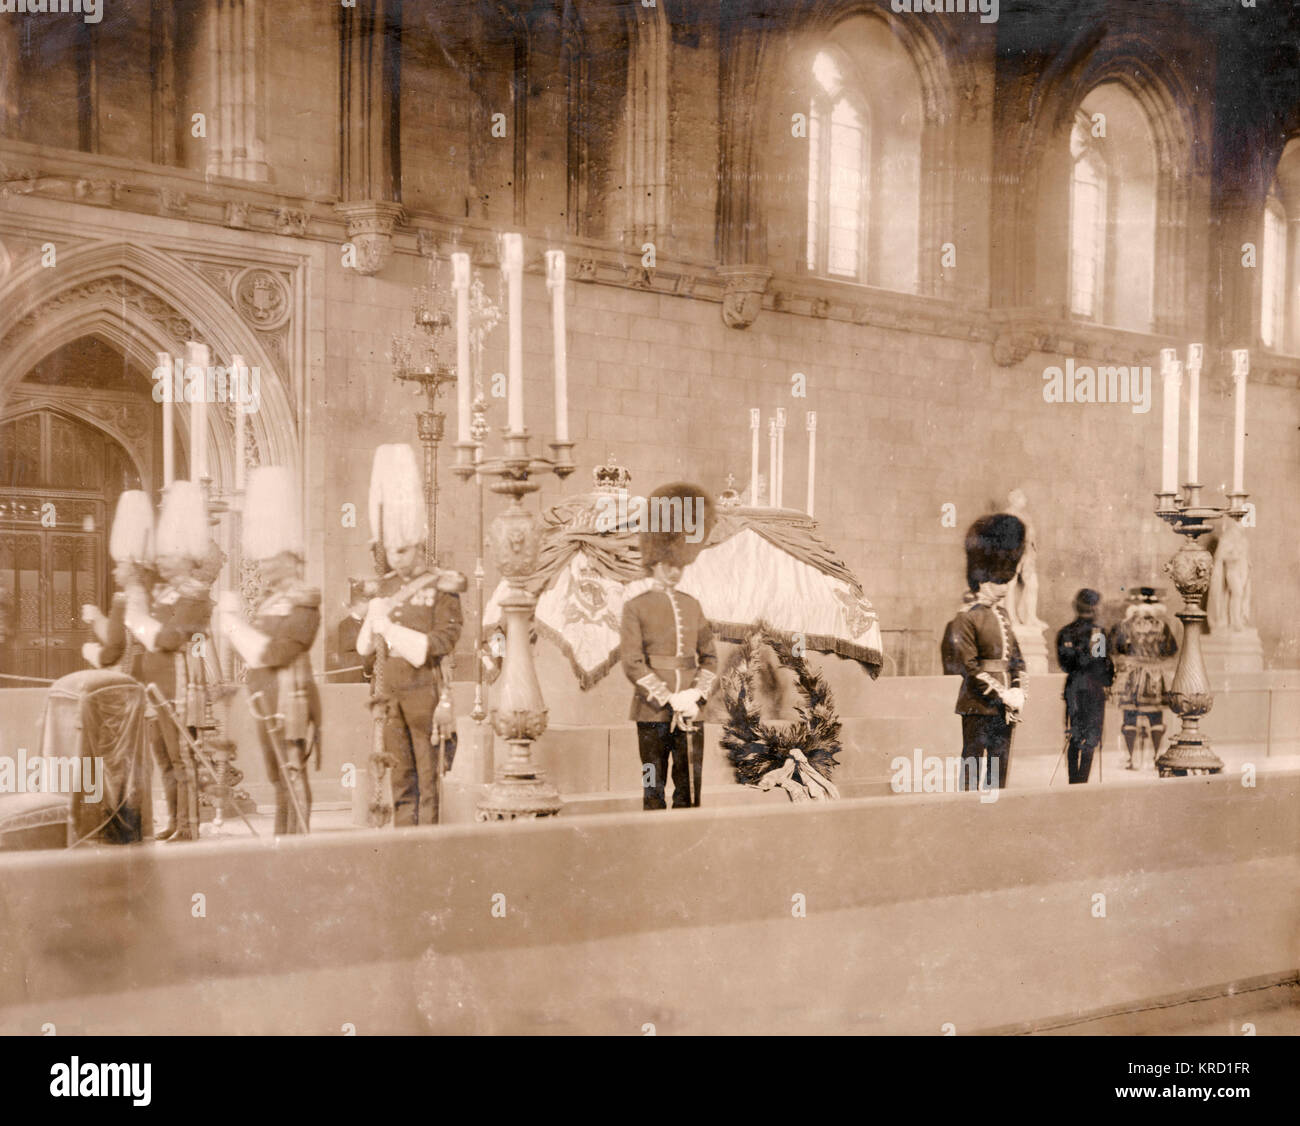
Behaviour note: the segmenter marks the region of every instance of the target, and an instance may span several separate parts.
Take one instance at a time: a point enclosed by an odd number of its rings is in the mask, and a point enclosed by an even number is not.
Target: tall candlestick
[[[806,414],[806,427],[809,439],[808,454],[807,485],[807,502],[806,506],[807,514],[811,517],[814,513],[815,479],[815,452],[817,425],[817,413],[809,410]]]
[[[169,486],[174,478],[174,403],[176,384],[174,369],[176,363],[169,352],[156,352],[159,373],[165,372],[165,388],[162,394],[162,439],[163,461],[163,487]]]
[[[1164,369],[1163,384],[1162,484],[1161,493],[1176,494],[1178,490],[1179,419],[1182,372],[1182,364],[1175,359]]]
[[[756,507],[759,502],[758,487],[760,448],[761,409],[751,407],[750,412],[751,442],[750,504],[751,507]]]
[[[784,434],[786,426],[786,408],[777,408],[776,413],[777,448],[777,459],[775,493],[776,507],[783,508],[784,441]]]
[[[1244,449],[1246,429],[1246,388],[1249,371],[1249,350],[1236,348],[1233,352],[1233,372],[1235,383],[1235,404],[1233,466],[1233,492],[1239,494],[1244,493]]]
[[[1189,399],[1188,460],[1188,481],[1194,484],[1199,483],[1199,386],[1203,352],[1202,344],[1189,344],[1187,360],[1187,372]]]
[[[567,358],[565,293],[566,267],[565,252],[556,250],[546,251],[547,286],[552,298],[552,314],[554,345],[555,419],[556,441],[560,443],[568,441],[567,395]]]
[[[187,397],[191,396],[191,437],[190,480],[196,482],[207,475],[206,427],[208,386],[209,350],[206,345],[192,341],[187,343],[186,371]]]
[[[228,377],[228,386],[233,384],[235,408],[233,413],[235,434],[234,447],[234,487],[237,492],[244,488],[245,472],[245,431],[246,419],[244,389],[247,376],[243,356],[233,355],[231,359],[231,371]]]
[[[453,271],[453,290],[456,296],[457,353],[456,369],[457,409],[457,425],[458,443],[469,443],[471,439],[471,387],[470,354],[469,302],[470,280],[470,257],[468,253],[458,252],[451,255]]]
[[[775,507],[775,489],[777,474],[777,434],[775,417],[769,420],[769,468],[768,507]]]
[[[521,433],[524,429],[523,377],[522,370],[522,290],[523,254],[522,236],[516,232],[503,235],[502,269],[506,272],[508,289],[508,430],[512,433]]]

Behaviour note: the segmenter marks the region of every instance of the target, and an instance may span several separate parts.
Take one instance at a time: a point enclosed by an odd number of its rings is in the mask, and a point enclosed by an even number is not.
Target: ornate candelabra
[[[561,804],[558,792],[532,760],[531,745],[547,728],[547,712],[536,673],[529,634],[537,599],[523,584],[535,569],[541,542],[541,523],[535,514],[524,507],[523,498],[540,489],[539,474],[553,473],[562,480],[574,471],[571,441],[550,442],[553,459],[531,458],[527,429],[506,431],[503,454],[484,458],[481,442],[457,443],[458,461],[454,471],[463,479],[491,480],[490,490],[510,498],[509,506],[492,520],[487,533],[496,563],[510,590],[501,602],[506,638],[502,669],[496,684],[496,703],[489,713],[494,732],[511,746],[508,759],[496,769],[495,779],[477,805],[476,820],[510,820],[558,814]]]
[[[1200,719],[1210,711],[1214,701],[1200,644],[1206,625],[1205,601],[1214,562],[1210,551],[1199,543],[1199,538],[1213,530],[1214,522],[1225,517],[1240,521],[1247,513],[1247,492],[1229,492],[1226,508],[1201,504],[1201,483],[1185,482],[1183,495],[1161,492],[1156,494],[1156,515],[1170,524],[1178,534],[1186,537],[1181,547],[1164,566],[1183,599],[1183,610],[1176,615],[1185,627],[1173,683],[1168,695],[1172,710],[1179,716],[1182,726],[1155,763],[1162,777],[1217,773],[1225,767],[1200,729]]]
[[[398,335],[393,338],[391,359],[394,366],[394,376],[398,381],[414,383],[426,398],[426,407],[417,412],[417,429],[424,456],[424,489],[428,531],[425,548],[425,562],[430,567],[436,566],[436,524],[438,489],[437,452],[445,432],[445,414],[435,408],[438,395],[444,386],[455,381],[455,375],[441,360],[441,342],[451,325],[451,316],[443,306],[439,287],[431,280],[429,285],[415,288],[412,304],[413,323],[425,334],[423,340]]]
[[[476,554],[474,575],[477,607],[475,649],[476,684],[474,705],[471,715],[476,724],[482,724],[487,717],[484,693],[484,672],[482,659],[485,574],[483,555],[484,541],[484,502],[482,476],[478,476],[476,482]],[[480,387],[473,400],[470,432],[474,444],[473,457],[476,466],[481,462],[484,442],[489,432],[486,416],[487,400]]]

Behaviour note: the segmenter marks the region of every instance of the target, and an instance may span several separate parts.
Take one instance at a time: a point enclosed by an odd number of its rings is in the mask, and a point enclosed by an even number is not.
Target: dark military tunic
[[[392,785],[395,827],[438,824],[440,792],[436,771],[436,750],[433,744],[433,717],[443,686],[440,661],[455,649],[464,623],[457,591],[464,589],[464,577],[453,571],[423,571],[406,580],[393,573],[381,580],[379,597],[393,599],[388,616],[391,623],[424,634],[427,647],[422,664],[415,666],[390,647],[384,669],[384,688],[388,701],[384,730],[384,749],[393,761]],[[448,741],[443,766],[444,773],[452,768],[456,742]],[[373,670],[374,652],[365,659],[367,671]]]
[[[624,603],[620,653],[623,670],[634,686],[630,717],[637,722],[639,751],[643,774],[643,809],[665,809],[666,776],[670,760],[674,787],[672,807],[700,806],[703,757],[703,726],[697,722],[691,732],[674,726],[670,695],[689,688],[696,689],[703,700],[711,693],[716,678],[717,660],[711,626],[696,598],[657,582],[651,589]]]
[[[1103,734],[1106,691],[1114,678],[1114,665],[1107,651],[1106,636],[1094,620],[1077,618],[1062,629],[1057,636],[1058,663],[1067,676],[1064,693],[1069,739],[1067,750],[1067,767],[1070,783],[1087,783],[1094,753],[1102,742]]]
[[[986,758],[989,779],[1003,789],[1007,784],[1012,727],[1000,693],[1021,686],[1025,665],[1009,618],[1001,601],[991,607],[972,598],[948,624],[941,647],[944,673],[962,675],[955,711],[962,716],[963,740],[962,788],[978,788]]]
[[[246,671],[249,697],[262,693],[261,711],[280,716],[279,740],[282,752],[289,757],[286,766],[296,767],[299,790],[305,813],[310,814],[311,796],[307,767],[310,753],[319,731],[320,703],[318,688],[312,675],[309,652],[320,626],[320,590],[296,580],[268,593],[253,613],[250,625],[268,639],[263,649]],[[260,722],[257,728],[267,773],[275,788],[276,800],[275,833],[304,832],[308,826],[299,824],[288,790],[289,780],[283,776],[272,733]]]

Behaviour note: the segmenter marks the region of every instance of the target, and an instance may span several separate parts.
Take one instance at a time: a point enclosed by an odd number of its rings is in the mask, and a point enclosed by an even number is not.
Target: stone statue
[[[1019,568],[1007,596],[1006,607],[1013,626],[1039,631],[1046,629],[1046,623],[1036,616],[1039,586],[1036,566],[1037,556],[1035,527],[1027,511],[1027,497],[1018,487],[1009,493],[1006,511],[1018,517],[1025,526],[1025,547]]]
[[[1248,552],[1248,541],[1244,530],[1238,521],[1226,517],[1222,522],[1214,552],[1213,566],[1207,600],[1207,614],[1212,632],[1230,631],[1239,632],[1248,628],[1251,611],[1252,588]]]

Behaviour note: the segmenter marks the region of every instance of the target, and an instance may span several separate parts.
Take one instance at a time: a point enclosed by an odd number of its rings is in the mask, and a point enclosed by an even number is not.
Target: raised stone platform
[[[595,1034],[831,1033],[966,1034],[995,1029],[1022,1031],[1223,995],[1293,976],[1300,956],[1300,771],[1263,774],[1252,788],[1231,777],[1174,779],[1129,786],[1007,792],[994,804],[968,794],[851,800],[819,806],[687,810],[650,816],[606,815],[523,824],[330,833],[304,838],[61,854],[12,854],[0,860],[0,917],[8,922],[0,956],[0,1034],[36,1034],[50,1022],[63,1034],[337,1034],[348,1024],[360,1034],[456,1033]],[[1257,1033],[1276,1031],[1262,1012]]]

